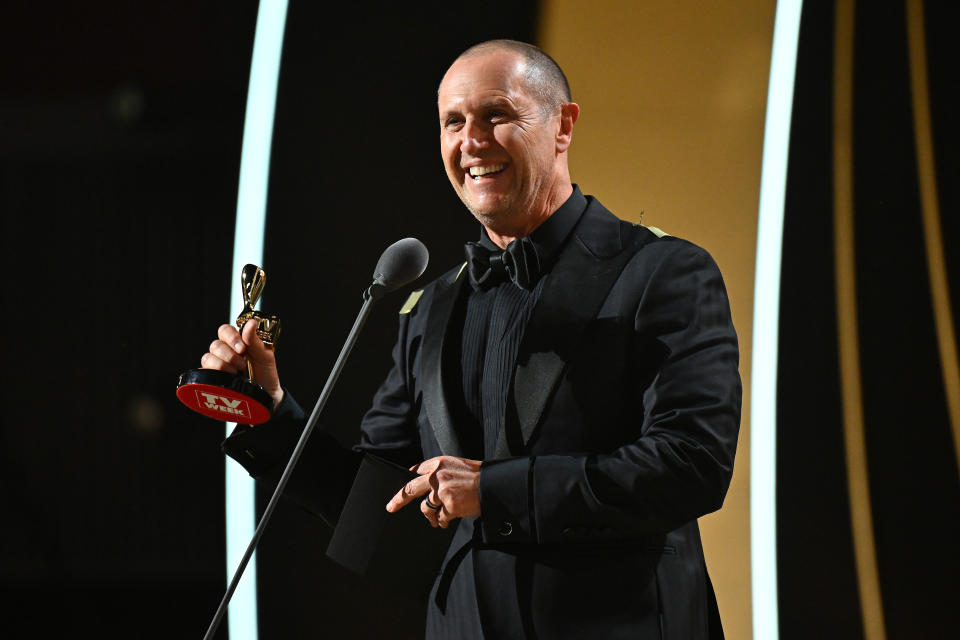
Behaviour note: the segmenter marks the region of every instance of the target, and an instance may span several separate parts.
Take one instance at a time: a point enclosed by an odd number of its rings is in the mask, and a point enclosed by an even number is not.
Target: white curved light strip
[[[754,305],[751,377],[751,428],[750,459],[751,491],[750,499],[753,635],[755,639],[776,640],[778,636],[776,513],[776,424],[778,333],[783,222],[792,105],[802,0],[779,0],[776,8],[766,113],[759,206]]]
[[[237,281],[243,265],[249,263],[262,265],[269,167],[277,88],[288,0],[260,0],[253,48],[242,145],[233,258],[230,310],[234,313],[244,305]],[[226,570],[229,583],[255,530],[256,522],[254,482],[240,465],[226,461]],[[234,640],[256,640],[258,636],[256,589],[256,557],[250,561],[233,597],[228,613],[229,639]],[[227,423],[227,435],[236,425]]]

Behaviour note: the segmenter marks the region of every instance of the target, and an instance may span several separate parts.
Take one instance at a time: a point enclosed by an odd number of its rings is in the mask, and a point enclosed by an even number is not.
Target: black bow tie
[[[527,236],[516,240],[509,244],[506,250],[491,250],[476,242],[469,242],[464,246],[468,273],[471,284],[476,290],[485,289],[507,279],[511,280],[518,286],[527,290],[532,290],[540,275],[540,261],[535,247]]]

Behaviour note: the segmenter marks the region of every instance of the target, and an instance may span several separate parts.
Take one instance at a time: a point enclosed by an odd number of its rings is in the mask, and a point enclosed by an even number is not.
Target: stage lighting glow
[[[246,263],[263,265],[263,246],[270,157],[277,87],[288,1],[284,0],[261,0],[258,11],[248,90],[241,156],[233,262],[230,285],[232,293],[230,307],[232,314],[243,307],[243,300],[235,279]],[[242,467],[229,461],[226,465],[226,560],[227,582],[231,579],[255,530],[256,523],[254,482]],[[256,588],[256,557],[250,561],[231,602],[228,613],[229,636],[231,640],[256,640],[258,635]],[[233,423],[227,423],[227,435],[236,427]]]
[[[779,294],[783,224],[791,115],[802,0],[781,0],[777,4],[771,58],[762,162],[755,282],[751,379],[751,436],[750,453],[751,491],[750,501],[753,638],[766,640],[776,640],[778,635],[776,512],[776,404]]]

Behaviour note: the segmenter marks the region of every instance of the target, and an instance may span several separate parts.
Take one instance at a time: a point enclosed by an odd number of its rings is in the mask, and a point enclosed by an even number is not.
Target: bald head
[[[456,59],[463,60],[482,56],[501,51],[511,52],[519,55],[525,63],[523,75],[526,86],[537,98],[544,111],[553,111],[561,105],[572,101],[570,88],[566,76],[556,61],[538,47],[520,41],[505,39],[500,39],[482,42],[469,48]]]

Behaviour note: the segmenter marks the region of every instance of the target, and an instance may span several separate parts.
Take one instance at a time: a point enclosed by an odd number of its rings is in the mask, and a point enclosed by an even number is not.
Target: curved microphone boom
[[[382,254],[374,270],[373,281],[364,294],[364,302],[304,429],[270,500],[209,627],[203,640],[212,640],[225,613],[230,600],[249,561],[270,519],[278,501],[295,467],[355,343],[374,302],[384,295],[416,280],[424,271],[428,263],[429,254],[423,243],[414,238],[405,238],[389,246]]]

